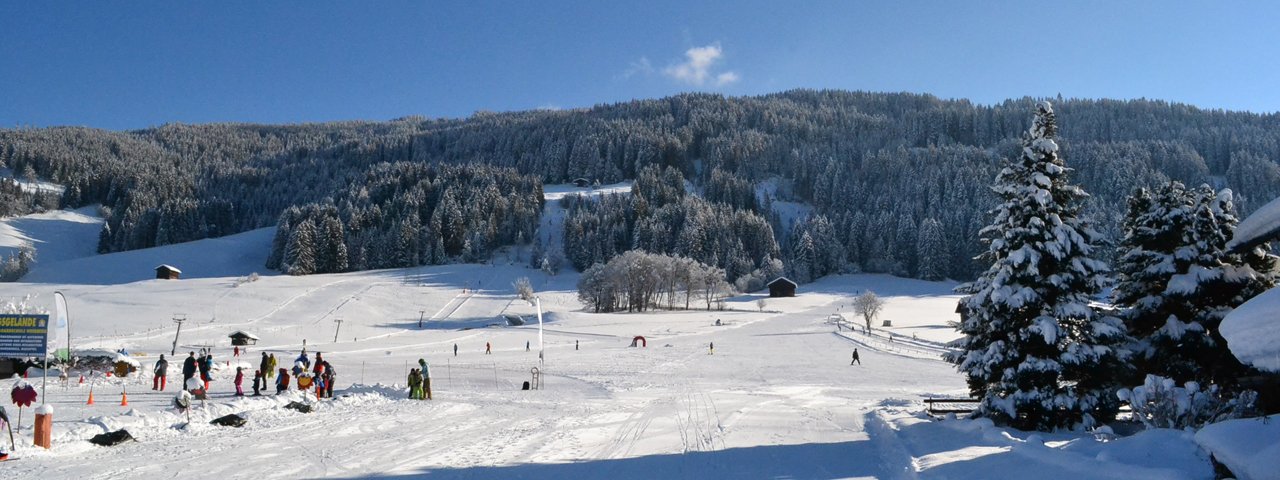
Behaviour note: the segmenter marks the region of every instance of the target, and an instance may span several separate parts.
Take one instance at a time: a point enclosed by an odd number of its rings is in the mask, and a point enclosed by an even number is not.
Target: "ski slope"
[[[518,266],[456,265],[303,277],[273,276],[244,284],[228,278],[107,284],[3,284],[0,296],[38,293],[37,304],[57,288],[69,297],[76,347],[126,348],[149,367],[158,354],[171,351],[174,329],[169,319],[178,310],[187,314],[178,353],[212,344],[218,364],[210,401],[192,409],[192,424],[170,407],[180,359],[173,359],[169,392],[152,392],[148,374],[123,379],[92,376],[86,384],[52,382],[48,400],[55,410],[54,450],[20,446],[21,461],[0,465],[8,478],[318,478],[918,478],[989,478],[990,467],[1059,471],[1054,478],[1208,478],[1207,464],[1152,462],[1195,444],[1171,432],[1146,440],[1106,441],[1081,433],[1035,437],[966,421],[934,422],[922,418],[921,398],[965,395],[963,379],[941,360],[880,351],[837,331],[827,319],[869,284],[883,291],[889,307],[918,312],[920,299],[949,295],[950,285],[869,275],[834,277],[801,287],[798,298],[771,299],[762,313],[749,295],[729,301],[732,311],[649,312],[641,314],[594,314],[583,312],[573,293],[575,274],[552,277]],[[254,368],[261,352],[272,352],[286,365],[301,349],[304,338],[310,352],[320,351],[338,370],[338,399],[319,401],[300,393],[239,399],[232,396],[230,363]],[[533,313],[527,303],[515,300],[509,282],[520,275],[534,277],[547,316],[545,363],[538,363],[537,326],[501,327],[501,312]],[[405,398],[405,373],[420,357],[430,362],[435,400],[415,401]],[[94,434],[126,427],[138,442],[104,449],[83,441]],[[240,328],[262,337],[241,359],[233,359],[226,335]],[[207,421],[230,412],[244,414],[249,423],[239,430],[212,426]],[[317,403],[317,412],[303,415],[281,407],[292,399]],[[520,391],[532,367],[542,368],[542,390]],[[418,328],[418,317],[428,318],[452,302],[456,308]],[[862,365],[848,365],[854,347],[860,348]],[[648,347],[628,347],[636,335],[646,336]],[[29,414],[18,436],[30,441]],[[91,382],[97,403],[85,405]],[[120,406],[121,393],[128,391],[129,407]],[[493,345],[493,355],[483,354],[486,341]],[[945,318],[946,309],[923,317]]]
[[[969,420],[933,421],[923,414],[922,398],[967,396],[963,378],[938,355],[955,333],[946,323],[955,320],[953,284],[871,275],[831,276],[801,287],[796,298],[773,298],[745,295],[728,300],[727,310],[595,314],[584,311],[576,296],[576,273],[549,276],[518,261],[292,277],[272,274],[248,282],[248,274],[262,269],[270,228],[222,238],[116,254],[87,256],[39,264],[22,283],[0,284],[0,300],[32,296],[31,302],[51,310],[54,290],[68,297],[74,348],[126,349],[143,363],[142,372],[123,379],[74,370],[66,384],[51,378],[45,399],[55,410],[52,451],[31,446],[30,411],[17,432],[16,462],[0,463],[2,478],[405,478],[649,479],[654,478],[1213,478],[1210,463],[1188,433],[1156,430],[1120,439],[1109,433],[1028,434]],[[248,369],[244,388],[251,393],[252,371],[266,351],[287,367],[303,348],[321,353],[338,371],[336,398],[321,401],[298,391],[237,399],[230,381],[237,365]],[[216,363],[210,399],[191,408],[190,419],[171,407],[185,352],[212,346]],[[406,374],[420,357],[431,363],[433,401],[407,400]],[[854,298],[870,288],[886,299],[885,310],[869,332],[849,308]],[[537,311],[514,296],[513,280],[529,276],[544,309],[544,358],[540,362]],[[168,392],[151,391],[150,368],[159,355],[172,352]],[[138,440],[115,447],[97,447],[85,441],[93,435],[124,428]],[[228,333],[245,330],[261,338],[239,358],[233,358]],[[183,280],[152,280],[151,269],[159,262],[183,268]],[[233,412],[249,420],[243,428],[214,427],[208,421]],[[317,410],[306,415],[282,408],[291,400],[312,403]],[[564,212],[552,200],[543,217],[554,225]],[[521,391],[537,366],[543,388]],[[531,324],[507,327],[503,314],[520,315]],[[175,316],[186,318],[175,348]],[[634,336],[645,336],[647,347],[630,347]],[[853,349],[859,349],[861,365],[849,365]],[[0,380],[1,391],[17,380]]]

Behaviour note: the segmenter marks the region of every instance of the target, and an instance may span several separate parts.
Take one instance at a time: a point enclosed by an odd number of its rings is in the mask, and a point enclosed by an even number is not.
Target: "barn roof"
[[[780,282],[784,282],[788,283],[794,287],[798,286],[797,283],[785,277],[779,277],[769,282],[766,286],[771,286],[776,283]]]
[[[154,269],[158,270],[165,269],[174,272],[178,273],[182,273],[180,269],[177,268],[167,264],[161,264]]]
[[[234,338],[241,337],[256,340],[260,339],[253,334],[238,330],[229,335],[229,337]]]

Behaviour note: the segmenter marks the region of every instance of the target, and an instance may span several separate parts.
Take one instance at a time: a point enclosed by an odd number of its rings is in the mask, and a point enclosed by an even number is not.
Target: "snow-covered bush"
[[[1256,413],[1257,393],[1248,389],[1233,398],[1225,397],[1217,385],[1211,385],[1203,390],[1198,382],[1190,381],[1180,388],[1173,379],[1148,374],[1143,385],[1131,389],[1123,389],[1117,392],[1118,397],[1132,406],[1134,416],[1148,428],[1198,428],[1207,424],[1229,419],[1246,417]]]
[[[534,297],[534,290],[531,282],[528,277],[520,277],[512,284],[519,298],[526,301],[531,301]]]

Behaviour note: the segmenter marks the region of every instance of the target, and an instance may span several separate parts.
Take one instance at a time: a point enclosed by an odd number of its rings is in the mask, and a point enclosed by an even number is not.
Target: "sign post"
[[[47,354],[49,323],[49,316],[42,314],[0,314],[0,357],[35,357],[44,359],[44,377],[47,378],[48,361]],[[45,448],[50,448],[49,437],[53,410],[46,404],[37,409],[37,416],[35,438],[36,444]],[[45,396],[45,385],[42,381],[41,397]],[[35,398],[31,398],[27,400],[27,405]]]

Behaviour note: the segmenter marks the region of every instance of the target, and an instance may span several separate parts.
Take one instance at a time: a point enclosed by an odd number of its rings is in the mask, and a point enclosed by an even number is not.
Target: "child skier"
[[[236,392],[235,396],[239,397],[243,397],[244,393],[242,388],[243,380],[244,376],[242,367],[236,367],[236,373],[233,382],[235,386]]]
[[[408,378],[408,382],[410,390],[409,397],[411,399],[421,399],[422,395],[421,384],[422,378],[419,372],[415,367],[410,372]]]
[[[254,375],[254,379],[253,388],[254,392],[253,396],[261,396],[260,392],[265,386],[265,378],[263,374],[262,370],[256,370]]]
[[[276,386],[276,394],[278,395],[288,390],[290,378],[287,370],[283,368],[279,368]]]
[[[168,363],[165,358],[164,354],[160,354],[160,358],[156,363],[153,372],[153,390],[158,390],[163,391],[167,382],[167,369]]]

